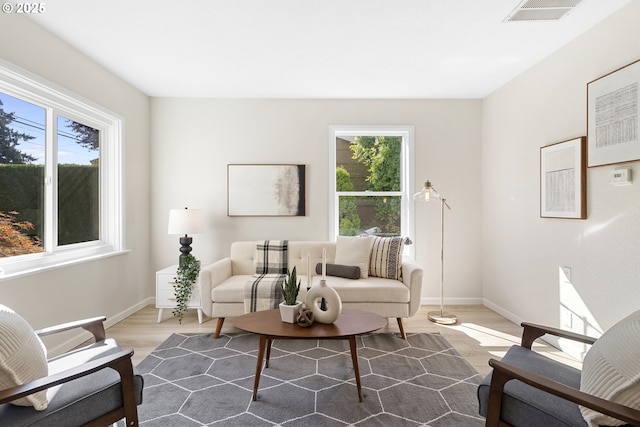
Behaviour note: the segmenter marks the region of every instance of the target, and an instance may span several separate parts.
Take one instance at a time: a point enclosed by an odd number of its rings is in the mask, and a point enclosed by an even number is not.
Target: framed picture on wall
[[[639,60],[599,78],[587,84],[587,126],[588,148],[588,167],[592,167],[636,160],[640,160],[640,64]]]
[[[540,148],[540,216],[547,218],[563,218],[586,219],[586,136],[545,146]]]
[[[229,164],[227,178],[228,187],[227,196],[228,216],[305,216],[305,165],[271,164]]]

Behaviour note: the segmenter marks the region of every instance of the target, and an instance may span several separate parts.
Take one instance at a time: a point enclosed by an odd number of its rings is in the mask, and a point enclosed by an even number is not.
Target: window
[[[122,126],[120,118],[106,110],[4,63],[0,63],[0,279],[121,251],[123,242],[122,234],[121,171],[120,159]]]
[[[330,214],[330,236],[345,235],[357,235],[368,233],[385,236],[404,236],[414,240],[413,213],[413,205],[411,197],[413,193],[413,126],[331,126],[330,131]],[[413,257],[414,251],[412,245],[405,245],[405,256]]]

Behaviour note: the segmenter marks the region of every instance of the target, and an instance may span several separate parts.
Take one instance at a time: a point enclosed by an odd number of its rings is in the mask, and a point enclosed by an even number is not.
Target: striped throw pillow
[[[369,271],[369,276],[393,279],[398,280],[402,280],[402,256],[405,239],[402,237],[374,237],[373,242],[370,260]]]

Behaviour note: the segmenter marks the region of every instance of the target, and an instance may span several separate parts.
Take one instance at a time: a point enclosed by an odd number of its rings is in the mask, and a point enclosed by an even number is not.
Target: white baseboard
[[[80,345],[91,338],[91,334],[79,329],[75,335],[63,342],[53,347],[48,349],[48,356],[49,358],[66,352]],[[107,329],[150,304],[155,304],[155,297],[149,297],[144,300],[112,316],[108,317],[104,323],[105,330]]]
[[[155,304],[156,300],[155,296],[149,297],[142,301],[112,316],[106,320],[105,325],[106,329],[116,324],[140,310],[148,305]]]
[[[467,298],[444,298],[444,305],[483,305],[483,298],[476,298],[471,297]],[[431,305],[440,306],[440,299],[432,297],[421,297],[421,305]]]
[[[524,321],[522,318],[511,312],[494,303],[487,299],[483,299],[483,305],[516,324],[519,325]]]

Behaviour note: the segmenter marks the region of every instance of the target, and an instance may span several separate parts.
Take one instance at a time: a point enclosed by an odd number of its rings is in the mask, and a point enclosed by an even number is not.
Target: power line
[[[45,131],[44,125],[40,126],[40,123],[35,122],[21,117],[15,116],[21,120],[14,119],[13,122],[29,127],[34,128],[43,132]],[[80,143],[85,142],[79,138],[75,135],[69,132],[58,130],[58,135],[76,142],[76,143]],[[26,123],[30,121],[32,123]]]

